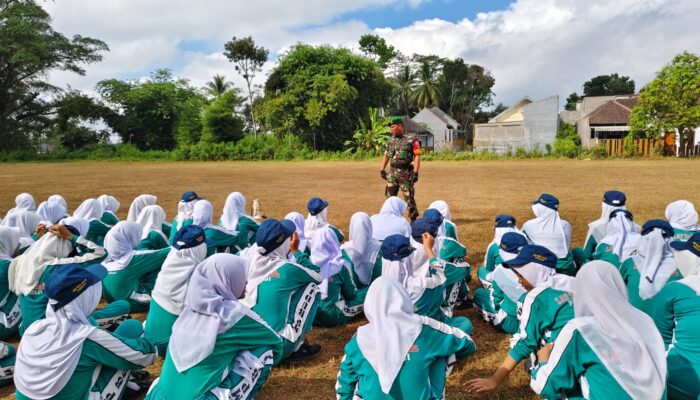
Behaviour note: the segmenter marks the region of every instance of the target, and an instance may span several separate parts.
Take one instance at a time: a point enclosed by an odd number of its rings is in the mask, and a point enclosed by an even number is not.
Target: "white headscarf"
[[[51,202],[47,201],[41,203],[38,208],[37,213],[40,219],[41,223],[49,227],[55,224],[59,221],[67,216],[67,211],[61,203],[57,202]]]
[[[618,212],[610,221],[606,227],[607,234],[600,240],[599,244],[606,244],[612,247],[613,251],[618,257],[621,263],[628,259],[637,248],[639,244],[641,237],[634,222],[628,219],[626,215],[622,212]]]
[[[102,217],[103,212],[103,208],[101,204],[95,199],[89,198],[91,199],[87,199],[74,211],[73,216],[83,218],[89,221],[98,220]]]
[[[426,287],[425,279],[428,276],[423,276],[415,269],[420,269],[421,266],[415,267],[410,256],[397,261],[392,261],[385,258],[382,261],[382,275],[390,278],[396,281],[404,287],[412,302],[417,302],[425,291]],[[426,272],[422,268],[420,272]]]
[[[352,261],[354,270],[361,283],[366,285],[370,284],[374,265],[378,256],[381,243],[373,238],[373,229],[371,221],[368,215],[363,212],[358,212],[352,215],[349,228],[349,240],[340,247],[348,254]]]
[[[680,251],[674,250],[674,255],[678,264],[678,268],[684,278],[677,282],[684,284],[694,290],[700,295],[700,257],[699,257],[687,250]]]
[[[569,242],[564,228],[564,224],[557,211],[541,204],[535,204],[531,207],[536,218],[528,221],[523,226],[523,230],[533,243],[547,248],[555,254],[559,258],[563,258],[567,256],[569,251]]]
[[[225,332],[246,315],[255,315],[250,309],[237,301],[245,290],[248,263],[246,259],[230,254],[215,254],[197,266],[190,277],[182,311],[172,328],[172,334],[168,351],[178,372],[182,372],[198,364],[213,352],[218,334]]]
[[[287,238],[283,243],[272,251],[263,255],[265,249],[257,246],[256,244],[244,250],[241,255],[249,259],[249,273],[246,288],[246,296],[241,301],[252,309],[257,303],[258,297],[258,287],[270,274],[289,262],[287,256],[290,246],[291,238]]]
[[[679,200],[671,203],[666,207],[665,214],[666,218],[673,228],[688,231],[696,231],[700,230],[700,226],[697,225],[698,221],[698,214],[693,204],[686,200]]]
[[[18,391],[29,398],[41,400],[52,398],[62,390],[71,378],[78,364],[82,351],[84,341],[97,327],[91,325],[88,321],[89,315],[95,310],[101,299],[102,289],[101,282],[91,286],[72,301],[57,311],[51,307],[52,300],[46,309],[46,318],[32,323],[25,332],[18,350],[15,367],[14,381]]]
[[[523,287],[515,273],[511,269],[503,267],[502,265],[497,265],[492,274],[492,278],[507,297],[512,301],[516,303],[519,301],[523,294],[527,293],[527,290]]]
[[[193,225],[197,225],[204,229],[210,227],[213,223],[213,206],[209,201],[205,200],[198,200],[194,206],[192,214]]]
[[[529,283],[534,287],[548,287],[557,290],[568,292],[572,292],[573,278],[566,275],[556,273],[555,268],[550,268],[540,264],[531,262],[522,266],[512,268],[519,274]]]
[[[251,220],[255,220],[247,214],[245,210],[246,204],[246,199],[244,195],[239,192],[234,192],[229,194],[226,200],[221,218],[221,225],[229,231],[236,231],[240,217],[246,217]]]
[[[71,226],[78,230],[80,237],[85,237],[89,231],[89,227],[90,223],[86,219],[77,217],[68,217],[59,221],[60,224],[67,225]]]
[[[8,211],[7,216],[14,212],[22,210],[30,211],[35,212],[36,210],[36,204],[34,199],[32,195],[28,193],[22,193],[17,195],[15,199],[16,206]]]
[[[310,242],[312,241],[314,232],[324,227],[329,225],[327,220],[328,206],[319,213],[315,215],[308,214],[305,221],[304,234],[308,241]]]
[[[330,278],[342,270],[343,266],[343,261],[341,256],[340,245],[336,234],[329,226],[324,229],[318,230],[314,233],[314,238],[311,242],[310,253],[311,251],[310,259],[313,264],[319,267],[323,280],[319,288],[322,299],[326,299],[328,295],[328,286]]]
[[[145,239],[153,230],[159,233],[167,243],[168,240],[162,232],[162,226],[167,216],[161,206],[155,205],[151,205],[143,208],[136,221],[141,225],[142,229],[141,239]]]
[[[395,234],[399,234],[408,237],[411,235],[411,227],[407,220],[403,217],[403,213],[407,208],[407,204],[402,200],[397,197],[393,196],[385,200],[379,214],[376,214],[371,217],[373,232],[373,238],[382,242],[387,237]]]
[[[27,247],[34,243],[34,240],[32,234],[36,232],[37,227],[41,221],[39,216],[34,212],[23,210],[19,210],[13,214],[16,224],[15,226],[20,235],[20,245],[22,248]]]
[[[296,232],[298,236],[299,240],[299,250],[303,252],[307,246],[307,239],[304,232],[304,228],[305,222],[304,218],[302,214],[297,212],[289,212],[285,217],[285,219],[292,221],[295,225]]]
[[[104,247],[108,254],[108,256],[102,264],[110,273],[116,272],[125,269],[132,260],[135,249],[139,245],[142,230],[141,225],[135,222],[121,221],[112,227],[112,228],[106,235],[104,241]]]
[[[435,209],[439,211],[443,217],[443,218],[447,220],[451,220],[452,218],[448,203],[442,200],[436,200],[429,205],[428,209]]]
[[[588,224],[589,229],[587,234],[586,241],[592,236],[596,241],[597,243],[601,243],[603,239],[608,233],[607,231],[610,220],[610,214],[614,211],[619,209],[626,210],[626,206],[618,206],[610,205],[602,201],[601,212],[601,216],[599,219],[592,222]]]
[[[17,249],[19,244],[19,236],[16,230],[6,227],[0,226],[0,260],[12,260]]]
[[[201,199],[196,199],[188,202],[180,201],[178,203],[178,212],[176,216],[175,226],[172,227],[177,231],[182,228],[183,224],[186,220],[192,219],[195,206]]]
[[[67,202],[66,201],[63,197],[63,196],[56,194],[49,196],[47,200],[48,203],[57,203],[61,205],[67,210],[68,210]]]
[[[642,236],[638,248],[637,262],[636,264],[639,268],[640,277],[639,284],[639,295],[644,300],[650,299],[658,293],[667,282],[670,276],[677,270],[678,266],[675,260],[670,244],[673,238],[664,238],[662,229],[656,228],[650,232]]]
[[[101,204],[103,208],[103,212],[107,212],[116,216],[116,212],[120,209],[120,203],[115,197],[108,195],[104,194],[99,196],[97,200]]]
[[[651,318],[629,304],[626,286],[620,274],[615,267],[605,261],[593,261],[581,268],[574,281],[574,305],[575,319],[569,322],[579,325],[579,331],[589,345],[621,387],[634,399],[662,399],[666,386],[667,366],[663,340]]]
[[[376,279],[370,287],[367,293],[364,305],[364,313],[369,323],[358,328],[356,339],[359,349],[378,376],[382,392],[388,394],[401,369],[408,353],[421,332],[422,328],[422,318],[413,313],[414,307],[411,299],[406,291],[396,280],[383,276]]]
[[[141,194],[134,199],[131,204],[128,213],[127,217],[127,221],[133,222],[137,222],[138,217],[141,212],[146,206],[155,205],[158,197],[148,194]]]
[[[202,243],[196,247],[178,250],[173,247],[168,254],[163,264],[156,280],[154,288],[152,292],[152,298],[164,309],[168,312],[174,315],[180,315],[184,301],[187,288],[187,284],[196,266],[206,259],[207,249],[206,243]]]
[[[74,248],[70,241],[63,239],[54,234],[49,233],[44,235],[37,241],[22,255],[12,260],[9,269],[8,278],[10,290],[17,294],[28,295],[34,288],[38,282],[47,266],[59,263],[59,260],[68,256]]]

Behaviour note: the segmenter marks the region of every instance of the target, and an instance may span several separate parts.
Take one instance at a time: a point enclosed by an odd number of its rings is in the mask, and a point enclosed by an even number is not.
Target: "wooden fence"
[[[633,147],[637,156],[651,157],[656,156],[670,156],[693,157],[700,157],[700,145],[690,146],[683,146],[677,151],[675,144],[670,144],[664,140],[646,139],[635,139]],[[625,139],[602,139],[601,144],[608,156],[621,156],[625,155],[624,144]]]

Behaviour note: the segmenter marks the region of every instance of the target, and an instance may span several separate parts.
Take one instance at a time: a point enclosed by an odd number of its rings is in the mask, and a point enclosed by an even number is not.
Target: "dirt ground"
[[[346,232],[351,214],[361,210],[373,215],[383,203],[383,185],[375,162],[318,162],[152,163],[80,163],[48,163],[0,164],[0,211],[13,207],[15,194],[26,191],[33,194],[38,203],[53,193],[63,194],[72,210],[84,199],[105,193],[116,196],[121,202],[120,217],[125,218],[132,199],[139,194],[148,193],[158,196],[158,202],[172,219],[181,192],[193,190],[211,201],[219,213],[229,192],[239,191],[245,194],[249,203],[256,198],[261,200],[263,210],[268,217],[281,218],[289,211],[305,212],[305,204],[310,197],[319,196],[330,201],[329,220]],[[560,214],[574,227],[573,245],[581,245],[587,231],[586,224],[599,217],[601,195],[607,189],[619,189],[627,194],[629,207],[638,223],[654,218],[663,218],[666,204],[682,197],[700,206],[700,182],[697,178],[698,161],[670,159],[650,161],[567,161],[563,160],[468,162],[425,162],[422,167],[416,195],[420,211],[432,201],[441,198],[450,204],[454,222],[458,224],[460,239],[469,249],[468,259],[472,266],[472,290],[476,285],[476,270],[492,237],[493,219],[497,213],[510,213],[517,218],[519,225],[531,217],[530,202],[543,192],[553,193],[561,200]],[[363,320],[341,328],[312,330],[308,340],[323,345],[322,355],[302,367],[275,369],[259,396],[263,399],[334,399],[334,383],[343,348]],[[529,387],[529,379],[520,367],[498,391],[482,396],[468,396],[462,388],[468,378],[487,375],[498,367],[507,350],[507,335],[498,333],[471,311],[461,312],[473,321],[477,352],[448,379],[447,399],[536,399]],[[0,390],[0,398],[13,398],[11,387]],[[156,377],[161,366],[159,362],[148,369]]]

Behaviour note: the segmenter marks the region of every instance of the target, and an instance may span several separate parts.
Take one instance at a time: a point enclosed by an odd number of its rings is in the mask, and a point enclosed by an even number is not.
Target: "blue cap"
[[[192,201],[201,199],[196,192],[193,191],[189,191],[182,194],[181,201],[184,202],[190,202]]]
[[[655,229],[662,229],[664,238],[669,238],[674,237],[675,233],[670,223],[665,220],[659,219],[653,219],[648,221],[642,226],[642,230],[641,235],[645,235],[649,233]]]
[[[327,207],[329,203],[326,201],[317,197],[313,197],[315,198],[310,199],[307,205],[307,208],[309,212],[312,216],[315,215],[319,214],[321,212]]]
[[[72,233],[73,235],[77,236],[81,236],[79,231],[78,228],[75,227],[71,225],[64,225],[68,231]]]
[[[416,248],[411,247],[409,238],[403,235],[395,234],[396,235],[391,235],[384,239],[381,248],[383,258],[392,261],[397,261],[409,256]]]
[[[680,241],[675,241],[669,244],[671,247],[677,250],[687,250],[689,251],[698,257],[700,257],[700,232],[692,235],[686,242]]]
[[[633,221],[633,217],[632,213],[627,210],[621,209],[616,209],[611,212],[609,216],[609,220],[614,218],[619,214],[623,214],[628,220]]]
[[[537,200],[532,202],[533,206],[535,204],[540,204],[544,205],[544,206],[554,210],[558,210],[559,204],[559,200],[554,196],[553,195],[544,193],[540,195],[540,196]]]
[[[432,237],[437,237],[440,224],[432,222],[424,217],[415,220],[411,227],[412,232],[411,235],[418,243],[423,243],[422,233],[428,232]]]
[[[204,229],[197,225],[188,225],[176,232],[173,243],[173,247],[178,250],[186,249],[195,247],[203,243],[208,243],[204,231]]]
[[[500,214],[496,216],[495,221],[495,227],[498,228],[504,228],[515,227],[516,223],[516,219],[512,215],[504,214]]]
[[[55,270],[46,281],[45,286],[46,293],[48,298],[54,301],[51,305],[54,310],[58,310],[68,304],[94,284],[100,282],[107,275],[107,271],[101,264],[94,264],[84,268],[76,264],[66,264]]]
[[[519,233],[515,232],[507,232],[502,236],[499,248],[504,251],[513,254],[518,254],[523,247],[528,245],[527,238],[523,235]]]
[[[609,205],[614,206],[624,206],[626,203],[626,196],[623,192],[612,190],[604,193],[603,202]]]
[[[443,215],[436,209],[428,209],[423,213],[423,217],[431,223],[435,224],[439,226],[443,223],[444,219]]]
[[[296,231],[296,227],[292,221],[284,219],[283,220],[267,219],[258,228],[256,235],[256,244],[265,250],[267,254],[274,250],[284,243],[286,239],[290,237]]]
[[[534,245],[526,245],[521,250],[517,257],[509,261],[504,261],[502,265],[509,268],[522,266],[529,263],[536,263],[551,268],[555,268],[558,260],[557,256],[548,249],[542,246]]]

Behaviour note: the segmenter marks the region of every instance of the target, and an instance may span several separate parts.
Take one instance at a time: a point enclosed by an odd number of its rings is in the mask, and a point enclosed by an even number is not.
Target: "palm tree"
[[[392,98],[394,103],[398,109],[404,109],[404,115],[408,116],[411,103],[411,98],[416,86],[415,74],[408,63],[400,68],[399,72],[394,79],[395,86],[392,92]]]
[[[204,89],[207,94],[213,97],[219,97],[228,91],[232,86],[231,82],[226,81],[226,77],[216,74],[212,79],[212,81],[206,83]]]
[[[426,60],[425,60],[420,63],[419,69],[417,72],[417,76],[418,82],[416,90],[412,93],[412,101],[417,105],[419,109],[430,106],[437,106],[439,102],[439,90],[436,75],[437,77],[437,71],[435,66]]]

